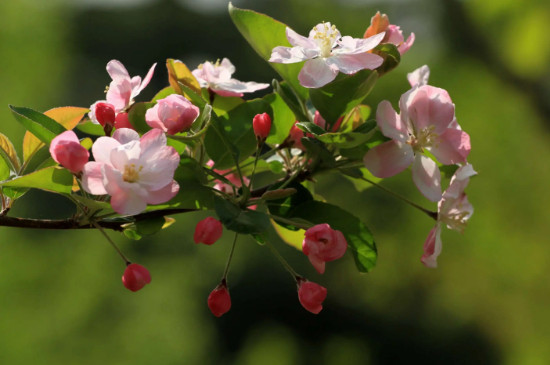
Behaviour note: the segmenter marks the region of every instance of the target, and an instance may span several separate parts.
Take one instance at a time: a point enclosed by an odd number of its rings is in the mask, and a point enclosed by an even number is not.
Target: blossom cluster
[[[385,14],[376,13],[361,39],[342,35],[335,25],[325,22],[315,25],[306,38],[287,26],[275,45],[271,39],[256,40],[256,34],[245,34],[254,47],[259,42],[269,42],[269,52],[261,55],[281,74],[284,82],[273,81],[273,92],[261,98],[245,101],[244,93],[266,92],[271,84],[234,79],[236,68],[227,57],[215,62],[206,61],[190,71],[182,61],[167,60],[169,84],[150,101],[135,101],[154,76],[156,64],[151,67],[145,77],[131,76],[120,61],[112,60],[105,66],[110,79],[105,99],[92,102],[73,124],[59,122],[37,112],[17,109],[18,115],[43,125],[47,133],[24,124],[42,143],[49,144],[50,157],[62,168],[47,166],[52,175],[62,170],[69,176],[68,184],[46,184],[43,189],[64,194],[75,202],[78,212],[73,219],[82,227],[115,227],[130,236],[139,238],[143,222],[153,222],[159,230],[169,225],[167,215],[209,209],[210,216],[196,223],[193,242],[211,246],[220,241],[226,231],[233,231],[235,235],[228,262],[221,280],[206,300],[209,308],[217,318],[230,310],[231,300],[227,276],[238,236],[247,234],[271,250],[296,282],[299,303],[310,313],[321,313],[328,289],[297,273],[278,252],[267,233],[269,227],[274,227],[284,241],[297,248],[308,260],[315,274],[324,274],[327,262],[339,260],[349,251],[361,273],[371,271],[376,261],[376,246],[368,227],[352,214],[319,198],[308,189],[317,173],[331,171],[379,185],[365,177],[370,174],[381,179],[396,175],[410,167],[414,184],[429,203],[437,203],[437,211],[430,211],[402,198],[436,220],[425,242],[421,262],[428,267],[435,267],[442,249],[441,230],[442,226],[461,232],[474,211],[465,194],[470,178],[476,174],[468,159],[471,148],[469,135],[458,124],[454,103],[446,90],[428,84],[430,73],[428,66],[422,66],[407,75],[411,87],[400,96],[397,111],[387,99],[377,105],[374,118],[369,119],[368,95],[375,81],[396,66],[415,41],[414,32],[406,40],[399,26],[391,24]],[[130,291],[138,291],[151,282],[151,275],[145,267],[131,262],[117,249],[127,266],[121,280]],[[21,188],[40,187],[39,183],[25,185],[32,178],[20,179],[15,178],[6,182]],[[260,13],[248,13],[272,25],[275,33],[281,24]],[[0,188],[3,213],[17,196],[4,196]],[[441,167],[454,172],[445,190]],[[95,138],[92,144],[77,135],[75,128]],[[304,63],[295,74],[285,67],[293,63]],[[299,241],[286,235],[286,231],[302,232]],[[152,219],[164,218],[162,226]],[[242,10],[230,7],[230,13]]]

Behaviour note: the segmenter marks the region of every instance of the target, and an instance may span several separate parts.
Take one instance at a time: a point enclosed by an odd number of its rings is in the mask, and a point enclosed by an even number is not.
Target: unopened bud
[[[271,127],[272,122],[270,117],[266,112],[261,114],[257,114],[253,119],[253,129],[257,139],[262,141],[266,139],[269,134]]]

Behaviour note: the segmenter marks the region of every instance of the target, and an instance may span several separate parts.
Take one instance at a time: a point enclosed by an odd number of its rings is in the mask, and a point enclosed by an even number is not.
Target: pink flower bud
[[[134,130],[135,130],[134,126],[130,123],[128,116],[128,113],[120,113],[116,115],[116,116],[114,125],[116,129],[127,128]]]
[[[194,234],[194,239],[195,243],[203,243],[209,245],[211,245],[217,241],[221,237],[223,229],[221,222],[212,217],[207,217],[199,222],[196,226]]]
[[[325,262],[332,261],[341,258],[344,254],[347,248],[347,242],[342,232],[333,229],[327,224],[319,224],[306,230],[303,242],[303,253],[308,256],[309,260],[318,272],[322,274],[325,270]]]
[[[80,145],[79,139],[73,131],[66,131],[55,137],[51,142],[49,151],[52,157],[55,161],[75,174],[82,171],[89,158],[89,152],[84,147]]]
[[[166,133],[172,135],[180,132],[189,130],[192,124],[199,115],[199,108],[194,105],[181,95],[173,94],[165,98],[158,101],[154,107],[147,110],[145,117],[147,124],[153,128],[158,128],[162,130]]]
[[[317,314],[323,309],[322,304],[325,299],[327,295],[327,289],[320,285],[313,282],[308,281],[304,279],[300,279],[298,282],[298,297],[301,304],[305,309],[312,313]]]
[[[297,148],[302,150],[306,150],[302,143],[301,140],[304,136],[304,132],[298,127],[297,128],[296,123],[292,126],[292,127],[289,132],[288,140],[293,143],[292,147]]]
[[[253,119],[253,129],[256,136],[259,140],[265,140],[269,134],[271,127],[272,122],[270,117],[266,112],[261,114],[257,114]]]
[[[209,308],[213,315],[217,317],[221,316],[230,310],[231,306],[231,299],[225,282],[223,282],[215,288],[210,294],[207,301]]]
[[[102,102],[98,102],[92,106],[95,118],[100,125],[104,127],[107,125],[113,126],[115,123],[115,115],[116,115],[114,106],[111,104]]]
[[[132,263],[127,266],[122,277],[122,281],[125,287],[130,290],[134,292],[139,290],[151,282],[151,277],[149,271],[144,267],[138,264]]]

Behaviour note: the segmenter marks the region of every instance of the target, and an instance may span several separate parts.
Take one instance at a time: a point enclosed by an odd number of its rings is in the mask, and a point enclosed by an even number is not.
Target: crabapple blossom
[[[151,277],[149,271],[145,267],[134,263],[130,263],[126,268],[122,277],[122,281],[124,286],[131,291],[135,292],[143,288],[147,284],[151,283]]]
[[[469,219],[473,213],[473,207],[469,202],[464,191],[469,182],[470,177],[477,174],[470,163],[458,168],[451,180],[449,186],[442,196],[442,198],[438,203],[438,215],[436,224],[430,231],[423,247],[424,253],[421,258],[422,263],[426,266],[432,268],[437,267],[437,258],[440,254],[442,249],[441,234],[441,228],[444,224],[450,229],[458,231],[462,233]]]
[[[166,133],[172,135],[180,132],[189,130],[199,114],[199,108],[194,105],[184,97],[176,94],[172,94],[163,99],[157,101],[157,104],[153,107],[147,110],[145,117],[147,124],[152,127],[161,129]]]
[[[208,298],[207,303],[210,310],[215,317],[220,317],[231,309],[231,300],[229,292],[225,282],[222,282],[211,292]]]
[[[98,195],[111,194],[111,204],[116,213],[132,215],[140,213],[150,204],[158,204],[166,202],[175,196],[179,190],[179,186],[173,178],[175,169],[179,166],[180,157],[174,148],[166,145],[166,135],[160,129],[154,129],[146,133],[140,138],[137,132],[130,129],[123,128],[115,131],[112,137],[99,137],[92,146],[92,151],[95,161],[89,162],[85,165],[82,180],[84,189],[91,194]]]
[[[389,20],[386,14],[382,14],[378,11],[371,19],[371,23],[365,32],[364,37],[365,39],[381,32],[385,32],[385,36],[380,43],[389,43],[393,44],[397,47],[400,54],[402,55],[408,51],[413,44],[415,39],[415,34],[411,33],[406,42],[400,27],[389,23]]]
[[[212,217],[208,217],[198,222],[195,228],[194,237],[195,243],[203,243],[209,245],[211,245],[217,241],[222,236],[223,228],[221,222],[216,219]]]
[[[114,106],[117,113],[118,113],[124,110],[133,103],[134,99],[149,83],[153,75],[156,63],[151,67],[143,80],[138,76],[130,77],[129,73],[121,62],[117,60],[111,60],[107,65],[106,69],[112,79],[106,95],[106,101]]]
[[[312,313],[317,314],[323,309],[322,304],[325,299],[327,295],[327,289],[320,285],[310,281],[303,279],[298,279],[298,297],[301,304],[305,309]]]
[[[401,113],[397,114],[389,101],[382,101],[378,106],[376,116],[378,126],[383,134],[391,140],[376,146],[369,150],[364,158],[365,165],[373,175],[383,178],[392,176],[402,171],[412,164],[412,172],[413,180],[422,194],[431,201],[439,201],[441,197],[440,173],[435,161],[423,154],[425,150],[434,155],[440,163],[445,165],[465,163],[471,148],[469,135],[457,127],[454,111],[454,106],[446,90],[427,85],[416,84],[413,88],[401,96],[399,104]]]
[[[305,148],[302,143],[301,139],[305,136],[304,132],[296,125],[297,121],[296,121],[289,131],[288,141],[292,143],[292,147],[297,148],[295,149],[305,150]]]
[[[116,119],[116,114],[114,105],[111,104],[104,101],[99,101],[95,103],[90,107],[89,117],[94,124],[99,124],[103,127],[108,125],[112,127],[115,123]]]
[[[316,225],[306,230],[302,249],[303,253],[308,256],[309,260],[317,271],[322,274],[325,270],[325,262],[332,261],[341,258],[344,254],[347,248],[347,242],[342,232],[332,229],[329,224],[322,224]]]
[[[253,121],[253,129],[256,136],[258,140],[265,140],[269,134],[271,128],[272,122],[270,116],[266,113],[261,113],[263,114],[258,114],[254,116]]]
[[[73,173],[76,174],[82,171],[89,158],[89,151],[81,145],[78,138],[74,132],[69,130],[62,133],[55,137],[51,142],[49,150],[52,157],[55,161]]]
[[[343,120],[343,116],[339,118],[338,119],[334,124],[330,130],[327,130],[327,126],[326,121],[321,115],[319,111],[315,111],[314,118],[313,122],[320,127],[329,132],[337,132],[340,127]]]
[[[319,88],[333,81],[339,72],[347,74],[353,74],[364,69],[375,69],[383,63],[383,57],[367,52],[377,46],[384,37],[384,32],[365,39],[358,39],[347,36],[342,37],[337,28],[329,22],[317,24],[310,32],[307,38],[297,33],[290,28],[286,27],[286,36],[292,47],[278,46],[273,49],[269,62],[280,63],[294,63],[306,61],[298,76],[301,85],[307,88]]]
[[[216,63],[208,62],[199,65],[197,69],[193,70],[192,72],[202,88],[207,88],[213,92],[221,96],[228,97],[234,96],[237,97],[242,97],[244,93],[254,92],[269,87],[269,84],[265,83],[247,82],[242,82],[231,77],[235,71],[235,67],[227,58],[223,58],[221,62],[217,61]]]

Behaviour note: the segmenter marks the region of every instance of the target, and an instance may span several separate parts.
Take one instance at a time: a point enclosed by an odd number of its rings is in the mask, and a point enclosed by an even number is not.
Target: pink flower
[[[65,131],[54,138],[51,142],[49,150],[52,157],[55,161],[73,173],[76,174],[83,170],[84,166],[89,160],[89,151],[81,145],[77,136],[73,131]]]
[[[128,113],[123,112],[116,115],[115,121],[114,125],[116,129],[127,128],[134,130],[136,129],[133,126],[130,122],[128,117]]]
[[[398,51],[402,55],[408,51],[414,42],[415,38],[414,33],[411,33],[407,40],[405,42],[403,34],[399,26],[393,25],[389,23],[389,20],[386,14],[382,14],[378,11],[371,19],[371,25],[367,29],[364,35],[365,39],[381,32],[385,32],[385,36],[380,43],[391,43],[398,47]]]
[[[424,253],[421,258],[422,263],[426,266],[432,268],[437,267],[437,258],[441,252],[442,248],[441,235],[441,227],[445,224],[447,228],[462,232],[473,213],[473,207],[469,202],[464,191],[469,182],[470,177],[477,174],[473,169],[472,165],[466,164],[457,170],[451,179],[450,184],[446,191],[443,193],[442,198],[438,203],[438,216],[436,225],[429,233],[424,245]]]
[[[105,127],[105,124],[115,125],[115,116],[124,111],[134,102],[134,98],[146,87],[152,78],[156,63],[150,68],[143,82],[139,76],[130,77],[127,70],[119,60],[111,60],[107,65],[106,69],[112,79],[107,91],[106,100],[99,100],[90,107],[89,119],[96,124],[100,124]]]
[[[457,127],[454,111],[454,106],[446,90],[423,84],[416,84],[413,88],[401,96],[399,104],[401,113],[397,114],[389,101],[383,101],[378,105],[376,117],[378,126],[383,134],[393,140],[381,144],[369,150],[364,158],[365,165],[373,175],[383,178],[390,177],[402,171],[412,164],[412,174],[413,180],[422,194],[431,201],[439,201],[441,197],[440,173],[435,161],[423,154],[425,150],[434,155],[440,163],[446,165],[464,163],[471,149],[469,135]]]
[[[342,232],[333,229],[327,224],[319,224],[306,230],[302,249],[304,254],[307,255],[310,261],[317,271],[322,274],[325,270],[325,262],[332,261],[341,258],[344,254],[347,248],[347,242]]]
[[[139,213],[146,209],[147,204],[158,204],[166,202],[175,196],[179,190],[179,186],[173,178],[175,169],[179,166],[180,157],[174,148],[166,145],[166,136],[160,129],[154,129],[139,137],[138,133],[130,129],[123,128],[115,131],[112,137],[99,137],[92,146],[92,151],[95,161],[89,162],[85,165],[82,181],[84,189],[91,194],[98,195],[111,194],[111,204],[116,213],[132,215]]]
[[[343,120],[343,116],[338,119],[335,123],[330,130],[327,130],[326,120],[322,117],[319,111],[315,111],[313,123],[317,125],[322,128],[328,132],[337,132],[340,127]]]
[[[339,72],[347,74],[353,74],[364,69],[375,69],[384,62],[381,56],[366,52],[377,46],[384,37],[384,32],[365,39],[358,39],[347,36],[342,37],[339,31],[330,23],[319,23],[311,30],[307,38],[298,34],[290,28],[286,28],[287,39],[293,47],[278,46],[273,49],[269,62],[280,63],[294,63],[306,61],[298,76],[301,85],[308,88],[319,88],[333,81]]]
[[[199,108],[194,105],[181,95],[173,94],[165,98],[158,101],[155,106],[147,110],[145,117],[147,124],[153,128],[158,128],[162,130],[166,133],[172,135],[180,132],[189,130],[199,114]]]
[[[151,283],[151,277],[149,271],[144,267],[138,264],[132,263],[127,266],[122,277],[122,281],[124,286],[131,291],[135,292],[143,288],[147,284]]]
[[[298,279],[298,297],[301,304],[305,309],[312,313],[317,314],[323,309],[322,304],[325,299],[327,295],[327,289],[320,285],[313,282],[308,281],[304,279]]]
[[[203,243],[209,245],[211,245],[217,241],[222,235],[223,231],[223,227],[221,222],[212,217],[207,217],[199,222],[196,226],[194,234],[194,239],[195,243]]]
[[[231,299],[225,282],[222,282],[211,292],[208,298],[207,303],[210,310],[215,317],[220,317],[231,309]]]
[[[231,75],[235,72],[235,68],[233,65],[227,58],[223,58],[220,64],[219,61],[214,64],[208,61],[199,65],[197,69],[193,70],[192,72],[202,88],[207,88],[220,95],[226,97],[234,96],[238,97],[242,97],[244,93],[254,92],[269,87],[268,83],[244,82],[232,78]]]
[[[269,134],[271,128],[272,122],[270,116],[266,113],[261,113],[263,114],[258,114],[254,116],[253,121],[253,129],[256,136],[258,140],[265,140]]]
[[[300,140],[305,136],[304,132],[295,124],[298,122],[297,120],[291,128],[289,132],[288,140],[292,143],[292,147],[303,151],[306,149],[305,148]]]

